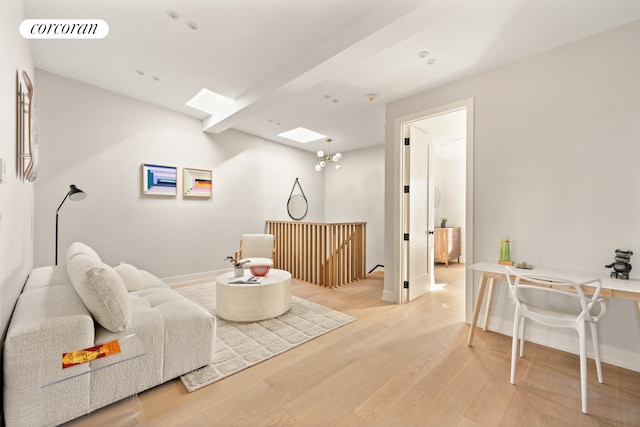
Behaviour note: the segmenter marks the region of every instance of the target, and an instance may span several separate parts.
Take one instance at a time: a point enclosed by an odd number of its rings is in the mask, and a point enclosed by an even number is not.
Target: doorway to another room
[[[420,120],[412,124],[430,137],[433,148],[433,182],[434,202],[433,214],[434,222],[433,231],[434,285],[435,289],[440,289],[451,281],[458,281],[460,274],[464,274],[464,268],[447,273],[447,269],[453,267],[455,263],[465,264],[465,255],[466,243],[465,234],[466,212],[466,126],[467,114],[466,109],[460,109]]]
[[[403,141],[401,168],[402,183],[405,187],[401,218],[405,241],[401,253],[404,289],[401,302],[408,302],[429,291],[446,290],[447,285],[455,283],[462,286],[461,294],[464,301],[465,290],[464,281],[466,274],[464,265],[468,259],[467,237],[472,235],[470,228],[472,223],[468,201],[471,196],[472,189],[468,188],[468,155],[471,151],[468,136],[471,131],[467,104],[434,112],[402,123],[402,135]]]

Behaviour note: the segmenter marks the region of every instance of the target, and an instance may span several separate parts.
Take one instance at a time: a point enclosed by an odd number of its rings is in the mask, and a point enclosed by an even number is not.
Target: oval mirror
[[[301,186],[298,178],[296,178],[289,197],[287,204],[287,210],[290,217],[295,220],[300,220],[306,216],[308,209],[308,202],[304,193]],[[294,195],[294,191],[296,186],[298,186],[300,193]]]
[[[302,219],[306,216],[308,209],[308,204],[306,198],[301,194],[291,195],[287,203],[287,208],[289,216],[294,220],[298,220]]]

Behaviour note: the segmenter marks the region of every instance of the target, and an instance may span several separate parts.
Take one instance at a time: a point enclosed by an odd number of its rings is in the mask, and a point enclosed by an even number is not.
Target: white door
[[[434,240],[432,232],[434,226],[433,211],[434,207],[433,194],[433,177],[431,137],[418,128],[407,124],[406,131],[404,157],[405,175],[404,173],[405,184],[408,188],[408,193],[405,193],[405,230],[408,230],[408,239],[405,243],[406,250],[405,255],[408,260],[405,285],[408,285],[407,299],[411,301],[429,290],[434,282],[433,272],[434,258],[433,244]]]

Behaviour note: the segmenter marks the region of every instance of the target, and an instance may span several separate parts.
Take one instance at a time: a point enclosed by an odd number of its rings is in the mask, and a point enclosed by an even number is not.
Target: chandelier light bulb
[[[329,144],[329,143],[333,141],[329,138],[326,139],[327,147],[327,151],[319,150],[317,152],[318,161],[314,168],[318,172],[322,171],[329,163],[334,164],[336,171],[341,169],[340,161],[342,158],[342,154],[338,152],[332,155]]]

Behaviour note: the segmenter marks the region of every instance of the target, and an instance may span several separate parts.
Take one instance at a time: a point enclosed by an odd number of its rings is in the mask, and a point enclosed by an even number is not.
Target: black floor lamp
[[[86,194],[81,190],[74,185],[70,185],[70,189],[58,207],[56,211],[55,237],[55,265],[58,265],[58,217],[59,211],[62,206],[67,199],[68,198],[73,201],[80,201],[86,198]]]

